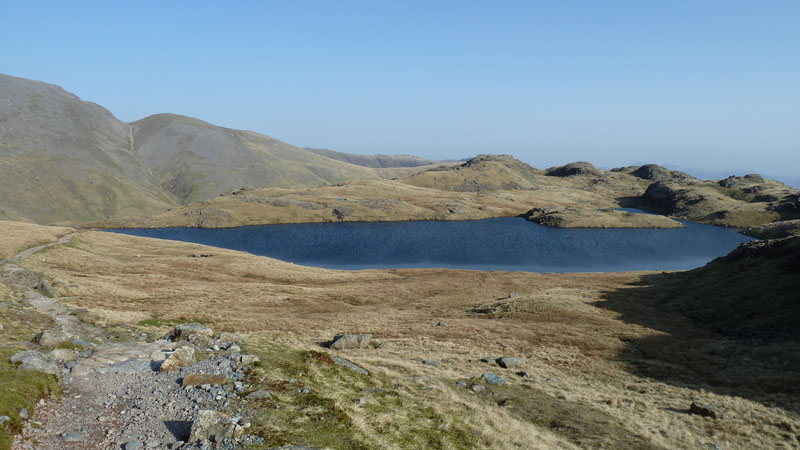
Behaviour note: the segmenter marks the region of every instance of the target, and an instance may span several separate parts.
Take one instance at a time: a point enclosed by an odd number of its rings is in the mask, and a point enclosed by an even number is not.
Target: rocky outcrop
[[[597,177],[601,175],[601,172],[594,166],[590,163],[581,161],[567,164],[563,166],[548,168],[545,173],[548,176],[562,177],[581,176],[588,176]]]
[[[755,227],[751,227],[743,231],[743,234],[761,239],[777,239],[796,236],[800,236],[800,219],[775,222]]]
[[[655,164],[648,164],[642,166],[631,172],[631,175],[647,180],[650,180],[656,182],[664,182],[668,181],[677,182],[685,182],[697,179],[683,172],[679,171],[670,170]]]

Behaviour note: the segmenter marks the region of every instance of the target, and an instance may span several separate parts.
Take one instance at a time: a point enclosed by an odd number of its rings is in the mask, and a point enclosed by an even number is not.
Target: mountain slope
[[[4,75],[0,75],[0,178],[3,182],[0,191],[0,218],[24,217],[37,222],[78,221],[121,215],[154,213],[176,204],[175,199],[158,186],[144,162],[130,147],[129,128],[101,106],[84,101],[54,85]]]
[[[374,170],[330,159],[257,133],[219,127],[194,118],[170,114],[157,114],[132,123],[134,148],[150,165],[163,187],[185,202],[205,200],[225,192],[245,186],[264,187],[305,187],[339,183],[352,180],[380,178]]]
[[[84,222],[109,218],[152,215],[181,204],[206,200],[242,187],[310,187],[358,180],[386,178],[413,173],[417,168],[378,168],[364,167],[317,154],[253,132],[218,127],[194,118],[169,114],[154,115],[130,124],[122,122],[101,106],[85,101],[55,85],[0,74],[0,218],[41,223]]]

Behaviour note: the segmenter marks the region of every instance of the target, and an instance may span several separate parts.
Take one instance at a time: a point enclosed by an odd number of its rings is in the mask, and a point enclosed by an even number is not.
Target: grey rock
[[[19,417],[24,420],[26,420],[29,418],[29,414],[27,408],[22,408],[19,412]]]
[[[456,383],[459,387],[465,388],[469,385],[464,381],[463,380]]]
[[[12,356],[10,360],[14,363],[21,363],[17,368],[24,370],[31,370],[56,375],[59,373],[59,369],[55,361],[54,361],[40,352],[31,350],[20,352]]]
[[[51,330],[44,330],[40,335],[36,337],[35,342],[42,346],[49,347],[54,347],[63,342],[67,341],[71,341],[74,337],[66,333],[62,330],[58,329],[53,329]]]
[[[438,361],[434,360],[422,360],[422,364],[429,366],[436,367],[439,365]]]
[[[237,334],[229,332],[221,332],[218,339],[222,344],[227,346],[233,344],[242,344],[244,341],[242,337]]]
[[[34,288],[42,294],[42,295],[53,298],[54,297],[58,297],[58,293],[53,287],[45,278],[40,278]]]
[[[239,345],[237,344],[232,344],[226,349],[228,352],[239,353],[241,352],[241,349]]]
[[[524,363],[524,359],[518,357],[510,356],[504,356],[495,360],[499,366],[507,369],[520,368]]]
[[[186,338],[187,341],[198,348],[204,348],[209,347],[213,345],[213,338],[205,334],[193,333],[194,334],[189,334]],[[219,350],[219,348],[216,349]]]
[[[486,389],[484,387],[480,385],[475,384],[469,387],[470,391],[475,392],[473,393],[478,393]]]
[[[495,385],[502,385],[506,383],[504,379],[501,377],[493,373],[485,373],[482,375],[482,379],[488,384]]]
[[[75,442],[82,441],[85,437],[86,436],[82,433],[78,432],[70,432],[72,433],[67,433],[62,435],[62,440],[66,442]]]
[[[0,324],[0,331],[4,330],[3,329],[3,326],[1,322]]]
[[[190,443],[209,439],[219,444],[226,439],[238,440],[244,433],[244,429],[239,425],[233,421],[231,417],[226,414],[220,412],[209,410],[201,410],[197,414],[192,424],[189,440]]]
[[[310,390],[306,388],[302,388],[304,389],[300,389],[299,392],[301,394],[305,394],[303,395],[310,393]]]
[[[123,445],[124,450],[141,450],[144,446],[144,442],[140,440],[134,440],[126,443]]]
[[[369,375],[368,371],[345,359],[337,356],[331,356],[331,358],[335,364],[342,366],[354,372],[365,375]]]
[[[10,417],[6,415],[2,415],[4,416],[0,416],[0,426],[2,426],[5,422],[10,421]]]
[[[72,342],[74,345],[82,347],[84,349],[88,349],[94,346],[87,341],[81,338],[77,338],[72,340]]]
[[[159,372],[164,372],[171,371],[178,368],[190,366],[195,363],[195,353],[194,348],[187,346],[182,346],[169,355],[161,364],[159,368]]]
[[[493,363],[499,358],[492,356],[487,356],[489,357],[484,357],[479,360],[480,362],[487,363]]]
[[[692,402],[690,406],[690,413],[698,415],[705,417],[710,417],[714,419],[721,419],[725,417],[722,413],[717,410],[716,409],[702,403],[696,402]]]
[[[56,348],[50,352],[48,356],[52,359],[58,362],[62,363],[76,360],[76,356],[74,351],[67,349],[60,348]]]
[[[188,340],[189,336],[196,334],[203,335],[209,337],[213,336],[213,330],[205,325],[198,323],[188,323],[177,325],[168,336],[171,340],[175,341]]]
[[[530,374],[528,372],[524,371],[518,371],[520,372],[516,372],[516,376],[517,375],[523,378],[529,378],[530,376]]]
[[[261,360],[257,357],[259,356],[253,355],[248,354],[246,355],[241,355],[239,359],[240,364],[244,366],[246,366],[257,362]]]
[[[329,346],[331,349],[340,350],[358,348],[364,348],[368,346],[372,336],[371,334],[342,334],[334,337]]]
[[[359,397],[353,400],[353,402],[354,404],[359,405],[363,405],[367,403],[366,397]]]
[[[271,399],[273,397],[272,396],[269,391],[265,390],[256,390],[246,395],[245,398],[249,400]]]

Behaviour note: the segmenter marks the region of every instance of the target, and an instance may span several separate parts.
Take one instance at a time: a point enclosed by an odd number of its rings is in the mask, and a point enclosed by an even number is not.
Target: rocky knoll
[[[642,196],[640,202],[641,208],[690,220],[718,225],[741,227],[755,226],[781,220],[800,218],[800,191],[775,181],[764,179],[756,174],[741,177],[731,177],[717,181],[658,181],[650,185]]]
[[[681,223],[664,216],[606,209],[607,210],[583,210],[572,208],[555,209],[543,208],[534,208],[522,216],[528,220],[546,226],[561,228],[677,228],[684,227]]]

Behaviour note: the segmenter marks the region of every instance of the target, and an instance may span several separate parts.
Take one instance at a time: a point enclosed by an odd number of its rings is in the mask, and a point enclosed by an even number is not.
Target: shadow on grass
[[[627,344],[618,356],[633,374],[666,383],[698,390],[702,389],[724,395],[743,397],[770,406],[777,406],[800,413],[796,400],[800,393],[800,338],[780,324],[793,322],[796,317],[770,317],[775,301],[780,302],[782,291],[791,296],[797,281],[781,282],[769,288],[764,278],[767,274],[741,272],[727,275],[727,279],[719,280],[719,269],[731,270],[732,265],[722,266],[718,260],[703,268],[686,272],[645,275],[629,287],[604,293],[604,300],[594,305],[618,312],[624,321],[640,325],[664,333],[642,338],[625,339]],[[759,293],[757,284],[751,289],[743,278],[762,277],[763,285]],[[796,307],[784,309],[784,315],[793,316],[798,312]],[[717,286],[727,284],[728,291]]]

